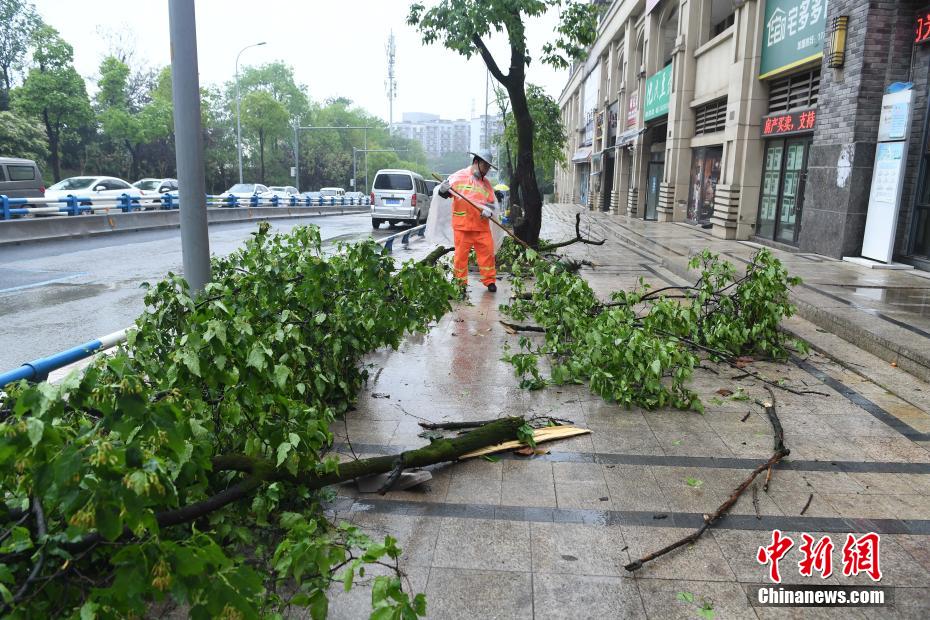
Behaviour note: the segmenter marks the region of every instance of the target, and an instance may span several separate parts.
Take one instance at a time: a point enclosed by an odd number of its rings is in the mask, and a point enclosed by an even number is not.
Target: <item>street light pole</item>
[[[243,183],[243,174],[242,157],[241,138],[240,95],[238,67],[239,58],[242,52],[252,47],[265,45],[267,43],[264,41],[249,45],[239,51],[236,58],[235,67],[236,95],[237,136],[237,151],[238,161],[239,183]]]

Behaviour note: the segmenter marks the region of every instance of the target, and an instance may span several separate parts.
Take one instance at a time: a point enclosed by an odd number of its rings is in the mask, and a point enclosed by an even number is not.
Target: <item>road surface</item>
[[[182,273],[180,230],[172,229],[107,235],[99,237],[39,243],[0,249],[0,373],[31,360],[58,352],[130,325],[143,310],[143,282],[156,282],[169,272]],[[381,237],[398,232],[400,228],[372,230],[368,213],[350,215],[280,220],[272,222],[272,230],[285,232],[299,225],[314,224],[320,226],[322,240],[331,244],[374,236]],[[225,255],[238,248],[258,226],[257,221],[213,226],[209,230],[212,255]]]

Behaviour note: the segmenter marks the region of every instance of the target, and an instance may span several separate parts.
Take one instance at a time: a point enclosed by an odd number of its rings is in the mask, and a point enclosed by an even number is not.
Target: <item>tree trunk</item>
[[[515,234],[534,248],[538,244],[542,212],[542,198],[539,192],[535,171],[535,164],[533,151],[534,131],[533,121],[529,111],[525,91],[525,79],[522,67],[516,76],[512,66],[510,77],[506,86],[509,94],[517,131],[517,143],[516,168],[513,175],[511,194],[511,204],[518,203],[522,211],[522,220],[515,224]]]
[[[54,182],[58,182],[61,178],[59,148],[59,129],[53,125],[49,119],[48,110],[43,110],[43,120],[45,124],[47,134],[49,141],[49,149],[50,151],[49,160],[52,170]]]
[[[264,149],[264,134],[262,130],[259,130],[260,154],[260,183],[265,185],[265,172]]]
[[[9,102],[9,94],[11,87],[10,72],[8,67],[2,67],[2,73],[3,83],[0,87],[0,111],[7,111],[10,109]]]
[[[127,139],[125,143],[127,149],[130,155],[130,174],[129,176],[133,179],[138,179],[138,164],[137,149],[134,149],[131,144]]]

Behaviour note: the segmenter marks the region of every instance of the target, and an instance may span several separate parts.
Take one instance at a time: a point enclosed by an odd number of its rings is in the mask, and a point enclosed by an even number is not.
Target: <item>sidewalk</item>
[[[693,531],[772,450],[771,429],[762,410],[749,402],[718,397],[717,389],[743,387],[752,398],[766,395],[752,380],[735,381],[729,368],[696,371],[692,386],[705,403],[706,413],[626,410],[591,395],[586,386],[551,387],[534,393],[520,389],[510,367],[500,360],[503,342],[518,342],[501,328],[498,307],[510,294],[509,280],[502,278],[497,295],[486,293],[473,276],[469,305],[458,305],[426,335],[410,338],[397,350],[372,355],[372,380],[346,421],[334,424],[339,450],[346,458],[392,453],[421,444],[419,420],[478,420],[513,414],[551,414],[593,430],[592,434],[545,445],[552,453],[529,458],[504,454],[498,463],[480,459],[432,468],[433,481],[414,490],[361,496],[349,485],[341,486],[335,507],[341,518],[355,522],[375,536],[393,535],[405,551],[401,563],[413,591],[427,593],[429,618],[697,618],[702,606],[717,618],[920,618],[930,616],[930,451],[929,385],[799,318],[790,325],[817,347],[847,362],[845,366],[818,352],[795,364],[754,366],[765,373],[830,395],[800,397],[778,390],[777,405],[792,455],[777,467],[767,494],[758,489],[758,517],[748,490],[722,522],[699,540],[628,574],[622,566]],[[869,585],[869,577],[842,577],[842,548],[846,533],[880,533],[883,586],[894,586],[897,608],[751,608],[746,593],[751,585],[768,583],[768,569],[755,561],[758,546],[769,544],[776,527],[801,544],[801,533],[834,536],[834,574],[825,584]],[[707,247],[736,260],[750,256],[755,248],[740,243],[715,240],[698,229],[671,224],[652,224],[584,211],[583,233],[609,239],[603,246],[571,245],[564,253],[592,261],[598,267],[581,271],[599,294],[633,286],[640,276],[656,286],[680,283],[688,253]],[[919,330],[930,327],[904,305],[930,285],[914,274],[875,272],[823,258],[775,253],[810,286],[797,294],[839,324],[857,322],[856,311],[876,321],[873,310]],[[334,586],[330,618],[367,618],[371,593],[363,585],[346,594]],[[543,237],[557,240],[573,237],[575,206],[553,206],[545,211]],[[930,351],[930,346],[907,328],[892,324],[880,328],[890,344],[916,351]],[[795,546],[780,564],[784,583],[819,584],[820,578],[799,576]],[[901,288],[883,301],[856,298],[868,285]],[[431,249],[418,243],[396,258],[414,257]],[[861,306],[821,302],[825,293]]]

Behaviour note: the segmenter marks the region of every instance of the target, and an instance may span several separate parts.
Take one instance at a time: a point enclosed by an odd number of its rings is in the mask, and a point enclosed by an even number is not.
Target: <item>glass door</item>
[[[769,141],[766,146],[760,207],[757,222],[757,228],[756,232],[758,236],[770,239],[774,237],[776,214],[778,205],[779,191],[784,150],[784,141]]]
[[[804,138],[770,141],[766,144],[760,205],[756,228],[756,234],[761,237],[793,245],[797,244],[800,227],[810,139]]]
[[[803,203],[804,183],[806,175],[807,156],[810,140],[806,139],[799,140],[786,140],[785,159],[778,218],[776,228],[775,241],[791,244],[796,244],[800,227],[800,220]]]
[[[657,220],[657,207],[659,199],[659,186],[662,178],[664,166],[664,162],[649,162],[647,170],[647,186],[645,216],[645,220]]]

